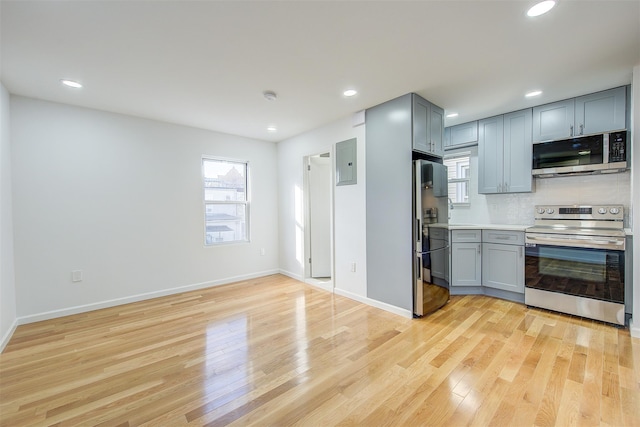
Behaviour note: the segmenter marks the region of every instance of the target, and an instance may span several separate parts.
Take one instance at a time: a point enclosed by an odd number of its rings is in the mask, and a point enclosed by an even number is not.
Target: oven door
[[[625,262],[624,246],[625,242],[624,238],[527,233],[525,243],[525,302],[530,305],[582,316],[613,323],[624,324]]]

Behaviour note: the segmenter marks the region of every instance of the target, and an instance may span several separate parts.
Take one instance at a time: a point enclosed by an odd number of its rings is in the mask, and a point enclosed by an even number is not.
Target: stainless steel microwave
[[[583,136],[569,139],[533,144],[533,151],[532,176],[540,178],[571,175],[624,172],[628,168],[627,157],[627,131],[618,131],[608,133]]]

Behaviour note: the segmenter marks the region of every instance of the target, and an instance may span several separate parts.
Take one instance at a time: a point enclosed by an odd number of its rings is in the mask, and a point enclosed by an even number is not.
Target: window
[[[249,242],[249,213],[248,182],[248,162],[243,162],[209,158],[203,158],[202,170],[203,174],[203,186],[205,214],[205,245],[209,246],[213,245],[237,242]]]
[[[453,204],[469,204],[470,161],[470,152],[464,152],[449,156],[444,158],[444,165],[448,167],[448,194]]]

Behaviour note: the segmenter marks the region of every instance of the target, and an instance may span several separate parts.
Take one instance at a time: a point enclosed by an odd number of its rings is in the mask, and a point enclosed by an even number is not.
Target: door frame
[[[310,189],[309,182],[308,169],[311,157],[316,157],[328,154],[330,158],[331,171],[335,171],[335,156],[334,147],[331,146],[326,149],[307,155],[303,157],[303,195],[304,215],[303,222],[304,236],[303,259],[303,278],[305,283],[333,292],[335,285],[335,241],[334,236],[335,212],[334,208],[335,188],[335,174],[330,172],[330,227],[330,270],[331,276],[329,281],[315,279],[311,277],[311,266],[309,262],[309,257],[311,253],[310,235],[310,200],[309,193]]]

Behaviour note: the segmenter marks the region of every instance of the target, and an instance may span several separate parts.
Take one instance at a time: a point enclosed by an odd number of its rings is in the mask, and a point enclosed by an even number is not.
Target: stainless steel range
[[[525,235],[525,304],[621,325],[625,325],[625,235],[623,223],[624,210],[622,205],[579,206],[575,205],[551,206],[535,206],[535,225],[527,229]]]

